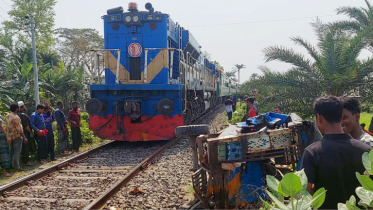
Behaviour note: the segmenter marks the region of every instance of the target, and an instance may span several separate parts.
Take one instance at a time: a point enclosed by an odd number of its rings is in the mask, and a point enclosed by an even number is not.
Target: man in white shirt
[[[360,140],[371,146],[373,146],[373,137],[368,134],[364,132],[359,123],[361,110],[360,103],[356,98],[348,97],[343,97],[342,100],[344,107],[342,115],[342,126],[343,130],[345,133],[349,133],[354,139]]]
[[[225,102],[225,106],[228,117],[228,120],[231,120],[232,118],[233,109],[232,105],[233,107],[233,102],[229,96]]]

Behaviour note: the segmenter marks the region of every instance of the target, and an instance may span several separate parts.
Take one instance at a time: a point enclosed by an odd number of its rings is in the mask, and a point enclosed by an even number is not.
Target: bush
[[[362,206],[367,209],[370,209],[373,205],[373,182],[371,178],[370,178],[373,174],[373,151],[372,149],[369,153],[365,152],[362,156],[362,161],[364,166],[366,170],[364,174],[359,174],[361,173],[356,172],[356,176],[359,182],[362,186],[361,187],[357,187],[355,191],[357,196],[361,199],[358,203],[358,205]],[[356,198],[353,196],[351,196],[350,200],[345,203],[346,204],[340,203],[338,203],[338,209],[342,210],[343,209],[359,209],[356,205]]]
[[[270,191],[266,190],[268,196],[272,201],[270,204],[262,199],[264,206],[260,209],[286,209],[293,210],[297,209],[301,210],[306,209],[317,209],[325,202],[326,192],[324,188],[321,188],[315,192],[313,196],[312,196],[306,191],[308,180],[304,170],[293,173],[288,173],[282,177],[281,181],[277,180],[274,176],[267,175],[266,180],[268,187]],[[285,198],[289,198],[288,202],[285,201]]]
[[[241,120],[244,116],[246,113],[246,103],[241,101],[242,100],[239,100],[236,105],[236,110],[233,114],[232,116],[232,120],[229,121],[229,123],[234,124],[240,122],[241,122]]]
[[[89,123],[89,114],[86,112],[81,112],[81,119],[84,120]]]

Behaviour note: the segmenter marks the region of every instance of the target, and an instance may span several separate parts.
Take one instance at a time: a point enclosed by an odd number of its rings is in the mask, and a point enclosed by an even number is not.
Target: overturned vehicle
[[[195,173],[192,177],[193,185],[195,196],[204,209],[215,208],[215,209],[238,208],[255,208],[255,203],[265,196],[264,190],[266,185],[265,180],[266,175],[271,175],[281,179],[280,173],[284,174],[291,171],[295,171],[300,169],[302,155],[305,148],[314,142],[321,140],[322,136],[315,126],[313,122],[302,119],[294,113],[287,115],[272,113],[266,113],[228,127],[216,134],[209,134],[209,125],[200,125],[182,126],[176,128],[176,135],[181,136],[189,136],[193,154],[193,164]]]

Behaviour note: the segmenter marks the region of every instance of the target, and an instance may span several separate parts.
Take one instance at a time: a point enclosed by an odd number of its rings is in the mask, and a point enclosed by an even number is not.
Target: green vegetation
[[[262,201],[264,204],[261,209],[288,209],[293,210],[297,209],[301,210],[306,209],[317,209],[323,204],[325,200],[326,192],[324,188],[321,188],[315,192],[312,197],[306,190],[308,182],[307,176],[303,170],[297,172],[293,173],[288,173],[282,177],[281,181],[277,180],[274,176],[267,175],[266,180],[268,187],[270,191],[266,190],[268,196],[272,202],[270,203],[262,199]]]
[[[89,50],[103,48],[103,39],[95,29],[68,29],[64,28],[54,29],[54,21],[56,0],[34,0],[31,4],[29,0],[12,0],[12,9],[8,12],[10,19],[1,23],[0,32],[0,112],[6,111],[10,103],[18,101],[31,102],[28,108],[31,110],[35,107],[34,100],[33,68],[31,52],[30,19],[25,17],[33,13],[35,16],[35,21],[37,48],[37,61],[41,102],[45,104],[55,105],[58,100],[63,100],[68,109],[72,101],[78,101],[83,104],[89,98],[88,85],[99,82],[102,79],[101,72],[94,74],[94,52]]]
[[[364,166],[366,170],[364,174],[359,174],[361,173],[356,172],[356,176],[358,180],[362,186],[356,188],[356,194],[360,200],[358,203],[361,207],[362,206],[367,209],[373,207],[373,180],[369,177],[373,175],[373,151],[372,149],[369,153],[365,152],[362,156],[362,161]],[[351,196],[350,200],[346,202],[346,204],[339,203],[338,205],[338,209],[342,210],[343,209],[359,209],[356,205],[356,198],[353,196]]]
[[[239,100],[236,105],[236,110],[233,114],[232,116],[232,120],[228,121],[230,124],[234,124],[240,122],[241,122],[241,120],[244,116],[246,113],[246,103],[241,101],[242,100]]]
[[[368,130],[369,126],[370,125],[373,114],[373,113],[371,113],[363,112],[362,114],[361,112],[360,119],[360,124],[363,123],[365,123],[366,124],[365,129]]]
[[[373,84],[373,58],[369,57],[363,60],[359,56],[362,51],[371,47],[373,36],[373,7],[366,0],[367,8],[359,8],[341,7],[337,10],[338,14],[344,14],[348,16],[349,20],[330,23],[322,23],[319,19],[312,24],[319,42],[314,45],[303,39],[296,36],[291,38],[295,45],[301,46],[308,52],[307,56],[297,52],[288,47],[278,46],[271,46],[264,49],[265,62],[278,61],[290,64],[292,67],[286,72],[281,72],[272,70],[265,66],[259,67],[263,74],[259,76],[255,75],[242,85],[240,90],[242,94],[252,94],[253,90],[259,94],[255,97],[261,105],[261,112],[266,112],[271,110],[274,106],[279,105],[285,108],[285,112],[295,112],[304,118],[312,116],[312,105],[316,98],[326,95],[342,96],[361,91],[365,92],[361,102],[371,102],[373,98],[371,88]]]

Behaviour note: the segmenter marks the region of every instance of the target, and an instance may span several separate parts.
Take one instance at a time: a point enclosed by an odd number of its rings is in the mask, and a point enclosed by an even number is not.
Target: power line
[[[202,25],[188,26],[191,27],[201,27],[216,26],[233,25],[247,24],[254,23],[260,23],[273,22],[284,21],[293,20],[308,19],[316,17],[323,17],[334,16],[338,16],[336,15],[326,15],[322,16],[314,16],[304,17],[292,18],[282,19],[264,20],[255,21],[245,22],[238,22],[232,23],[218,24],[206,25]]]
[[[1,7],[0,8],[1,9],[5,12],[7,13],[7,11]]]
[[[4,19],[4,20],[8,20],[7,19],[0,15],[0,17]]]
[[[12,7],[4,1],[4,0],[1,1],[4,2],[7,6]]]

